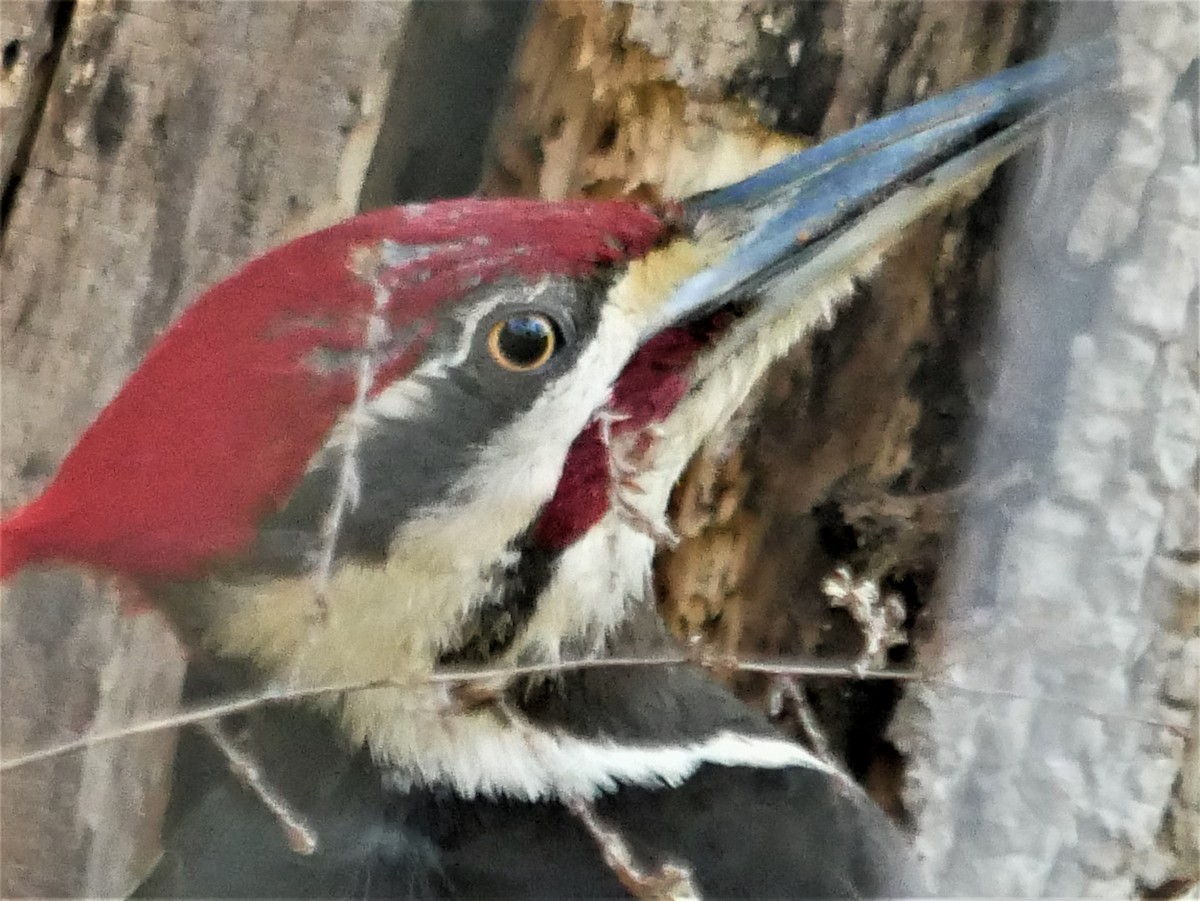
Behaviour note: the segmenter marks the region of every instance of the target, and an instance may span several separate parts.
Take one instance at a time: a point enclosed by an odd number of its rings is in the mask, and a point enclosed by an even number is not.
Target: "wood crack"
[[[67,41],[76,6],[76,0],[60,0],[47,6],[46,17],[51,29],[50,48],[36,61],[27,115],[22,123],[10,169],[5,175],[3,186],[0,192],[0,250],[4,249],[10,219],[24,175],[29,164],[35,142],[43,121],[49,96]]]

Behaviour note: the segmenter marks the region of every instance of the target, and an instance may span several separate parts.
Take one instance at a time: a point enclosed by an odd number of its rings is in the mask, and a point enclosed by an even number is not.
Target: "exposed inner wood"
[[[741,420],[695,460],[674,498],[673,518],[685,541],[658,567],[661,612],[682,639],[699,638],[720,650],[855,655],[863,637],[843,610],[832,610],[819,586],[839,563],[903,596],[913,628],[937,578],[940,550],[959,496],[952,490],[969,478],[971,428],[987,373],[979,354],[993,272],[988,243],[996,218],[997,191],[973,208],[964,204],[916,227],[892,260],[860,290],[834,327],[799,348],[767,377]],[[1010,4],[744,4],[710,13],[705,4],[638,4],[633,8],[556,0],[545,5],[534,23],[517,71],[510,112],[497,127],[495,160],[484,186],[489,192],[545,196],[679,196],[735,180],[793,148],[1002,67],[1033,48],[1049,16]],[[886,683],[815,685],[808,690],[833,746],[897,813],[897,755],[880,737],[897,690]],[[740,678],[737,686],[751,699],[765,703],[766,681]],[[638,40],[653,45],[666,59],[651,54]]]

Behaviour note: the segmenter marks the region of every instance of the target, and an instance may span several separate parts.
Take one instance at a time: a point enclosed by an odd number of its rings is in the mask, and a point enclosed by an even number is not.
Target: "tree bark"
[[[353,213],[377,131],[391,69],[390,53],[403,32],[408,3],[7,3],[2,6],[4,194],[2,331],[3,497],[5,509],[33,494],[81,431],[129,373],[163,325],[195,294],[261,249]],[[28,572],[4,587],[1,702],[5,757],[110,725],[139,721],[174,709],[183,665],[172,639],[153,617],[122,618],[107,587],[72,571]],[[3,861],[0,890],[4,896],[115,896],[129,893],[154,859],[175,741],[171,732],[114,742],[5,773],[2,797]]]
[[[971,491],[958,521],[936,601],[936,641],[922,651],[939,678],[908,693],[891,731],[908,759],[904,798],[918,828],[918,846],[942,891],[951,895],[1102,897],[1173,897],[1200,875],[1197,833],[1197,711],[1200,662],[1200,543],[1197,532],[1197,452],[1200,436],[1197,348],[1197,248],[1200,244],[1200,169],[1197,165],[1197,70],[1200,34],[1195,6],[1118,4],[1111,30],[1122,39],[1121,74],[1113,93],[1075,111],[1042,150],[1009,210],[999,254],[998,324],[990,343],[999,362],[975,457],[985,472],[1021,465],[1031,474],[1024,491],[1005,504]],[[1097,10],[1082,7],[1065,16],[1061,38],[1077,34]]]

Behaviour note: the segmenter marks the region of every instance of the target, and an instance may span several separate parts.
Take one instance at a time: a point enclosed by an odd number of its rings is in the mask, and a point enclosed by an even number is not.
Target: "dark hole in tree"
[[[599,137],[597,143],[597,148],[602,151],[611,149],[615,143],[618,133],[618,123],[610,121],[605,128]]]
[[[5,72],[12,70],[16,65],[19,60],[21,51],[21,44],[19,40],[14,39],[9,41],[4,46],[0,60],[0,64]]]

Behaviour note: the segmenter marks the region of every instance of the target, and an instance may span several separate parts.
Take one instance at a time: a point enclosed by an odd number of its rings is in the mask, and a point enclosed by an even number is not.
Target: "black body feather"
[[[349,897],[369,899],[568,898],[628,898],[629,894],[605,863],[595,839],[562,803],[461,798],[446,788],[397,789],[365,750],[348,748],[323,714],[288,704],[260,709],[226,726],[250,750],[273,788],[303,814],[319,838],[319,850],[305,857],[290,850],[282,829],[262,804],[237,781],[220,755],[198,732],[182,737],[163,858],[137,894],[142,897]],[[759,768],[705,764],[679,786],[625,787],[595,800],[598,817],[621,833],[644,869],[672,862],[688,867],[703,898],[778,898],[893,897],[920,893],[899,835],[856,786],[819,770],[801,767]],[[769,731],[769,725],[697,672],[681,667],[640,673],[636,683],[609,679],[604,687],[563,689],[560,706],[584,690],[602,707],[616,703],[599,695],[636,684],[640,695],[667,698],[686,684],[694,691],[724,695],[719,706],[701,699],[678,708],[680,718],[689,711],[723,709],[726,716],[689,727],[679,720],[667,731],[700,734],[720,727],[756,735]],[[561,728],[572,725],[541,688],[534,704]],[[634,739],[635,716],[621,722],[621,741]],[[655,690],[648,683],[667,680]]]

